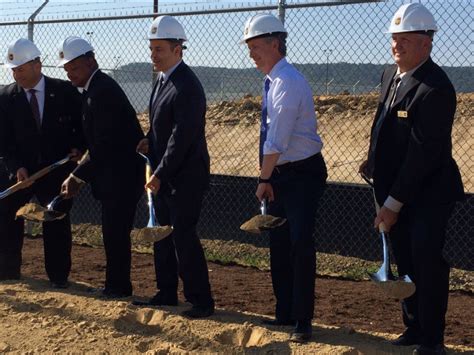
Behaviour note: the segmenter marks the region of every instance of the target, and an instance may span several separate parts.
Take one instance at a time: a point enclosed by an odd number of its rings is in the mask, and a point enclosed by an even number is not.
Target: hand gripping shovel
[[[241,225],[240,229],[247,232],[255,234],[259,234],[263,231],[271,229],[278,227],[282,225],[286,222],[286,219],[281,217],[277,217],[267,214],[267,205],[266,199],[262,199],[261,204],[260,211],[261,209],[261,214],[253,217]]]
[[[58,167],[70,161],[70,157],[66,157],[38,171],[24,180],[19,182],[8,188],[0,193],[0,200],[20,190],[28,187],[37,180],[46,175]]]
[[[28,220],[37,222],[52,221],[64,218],[67,213],[67,205],[64,204],[65,198],[63,194],[58,194],[47,206],[47,208],[35,203],[28,203],[21,207],[16,213],[16,218],[20,217]],[[77,165],[83,165],[89,158],[89,151],[87,150],[83,155],[79,161]]]
[[[153,204],[153,199],[151,190],[147,189],[147,196],[149,211],[149,218],[148,223],[146,228],[142,228],[137,230],[136,239],[144,241],[153,243],[161,240],[165,238],[171,234],[173,230],[172,226],[160,226],[155,216],[155,212]],[[151,164],[147,156],[141,153],[139,153],[146,161],[146,175],[147,181],[151,177],[152,171]]]
[[[383,262],[377,273],[369,273],[370,279],[375,282],[375,284],[391,297],[398,299],[405,299],[412,295],[416,289],[415,285],[408,275],[401,276],[397,278],[393,275],[390,264],[390,258],[387,240],[387,233],[384,223],[379,223],[379,232],[382,240],[383,248]],[[376,209],[377,214],[380,208],[376,200],[372,182],[366,176],[362,175],[365,181],[371,186],[374,197],[374,202]]]

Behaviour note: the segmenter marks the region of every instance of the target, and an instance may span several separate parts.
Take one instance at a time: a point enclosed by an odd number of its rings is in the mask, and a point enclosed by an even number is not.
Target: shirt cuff
[[[395,199],[391,196],[388,196],[384,203],[384,206],[394,212],[399,213],[403,205],[403,203]]]
[[[76,182],[81,184],[82,183],[86,183],[85,181],[76,176],[72,173],[68,176],[71,178],[76,181]]]

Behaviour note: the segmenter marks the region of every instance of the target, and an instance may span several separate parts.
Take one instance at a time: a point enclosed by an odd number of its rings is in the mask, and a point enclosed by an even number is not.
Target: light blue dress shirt
[[[270,87],[267,98],[267,117],[268,131],[263,150],[264,155],[281,153],[277,165],[305,159],[320,152],[323,145],[321,138],[317,133],[317,123],[311,87],[301,73],[283,58],[273,68],[267,77],[270,81]]]

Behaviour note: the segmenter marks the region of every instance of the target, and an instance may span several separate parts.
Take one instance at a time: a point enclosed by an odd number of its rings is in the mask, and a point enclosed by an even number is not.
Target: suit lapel
[[[43,111],[42,124],[41,122],[42,127],[46,127],[49,123],[49,113],[54,104],[55,97],[55,93],[52,91],[52,87],[51,82],[49,78],[45,76],[45,89],[44,104]]]
[[[396,107],[411,90],[419,85],[421,81],[425,76],[427,71],[433,63],[430,57],[424,64],[413,73],[398,91],[395,99],[393,103],[392,107]]]
[[[23,89],[18,85],[16,85],[15,90],[13,96],[14,98],[15,112],[19,113],[15,119],[22,120],[25,127],[32,127],[36,131],[38,131],[35,119],[34,119],[27,96]]]

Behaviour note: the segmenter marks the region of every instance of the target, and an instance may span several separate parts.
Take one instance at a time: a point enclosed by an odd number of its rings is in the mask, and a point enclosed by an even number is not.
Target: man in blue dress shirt
[[[254,61],[257,69],[265,74],[262,107],[262,116],[260,138],[260,162],[261,168],[256,195],[259,200],[267,199],[269,203],[268,210],[271,215],[286,218],[288,223],[270,232],[271,275],[276,302],[275,319],[264,323],[272,325],[296,325],[290,340],[297,342],[306,342],[311,338],[312,332],[311,320],[314,313],[316,258],[313,234],[317,207],[326,184],[327,172],[321,152],[323,144],[317,132],[317,124],[311,88],[300,72],[285,60],[287,32],[280,20],[269,14],[257,14],[246,22],[243,41],[248,47],[250,56]]]

